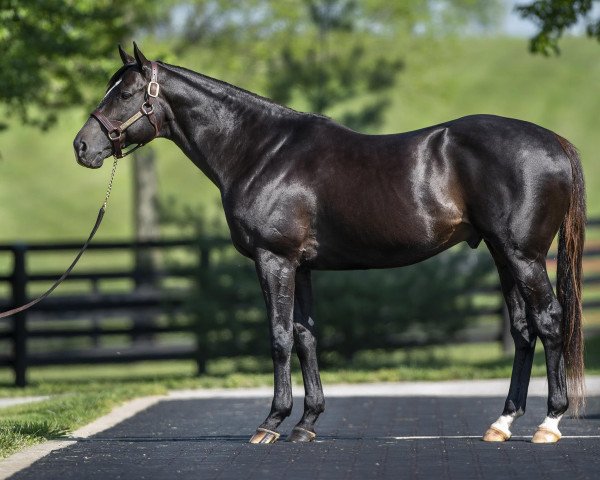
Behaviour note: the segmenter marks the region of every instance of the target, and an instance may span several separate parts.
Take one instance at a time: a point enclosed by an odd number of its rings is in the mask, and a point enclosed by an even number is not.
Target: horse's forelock
[[[113,75],[110,79],[107,85],[106,92],[106,93],[115,85],[128,69],[132,68],[137,67],[137,64],[133,63],[129,63],[131,64],[126,64],[120,67]]]

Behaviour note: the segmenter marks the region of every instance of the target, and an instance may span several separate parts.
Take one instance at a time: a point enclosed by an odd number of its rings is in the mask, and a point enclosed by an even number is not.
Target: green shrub
[[[474,290],[496,279],[490,257],[485,249],[471,250],[466,245],[457,247],[416,265],[393,269],[337,272],[313,272],[313,284],[320,351],[335,353],[350,359],[358,350],[393,347],[413,343],[444,342],[475,318],[473,314],[475,298]],[[207,265],[198,268],[195,285],[190,294],[186,309],[195,324],[201,365],[211,358],[238,355],[269,355],[269,332],[263,298],[253,263],[228,246],[223,248],[212,248]],[[171,206],[169,222],[195,222],[197,232],[223,232],[227,227],[213,223],[209,225],[188,208],[180,218],[172,212],[178,211]],[[198,234],[200,245],[209,248],[209,244]]]

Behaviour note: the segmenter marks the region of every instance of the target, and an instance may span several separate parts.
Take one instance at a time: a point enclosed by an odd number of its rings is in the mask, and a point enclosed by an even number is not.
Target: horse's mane
[[[328,116],[316,113],[308,112],[299,112],[285,105],[279,103],[271,99],[219,79],[214,78],[209,76],[184,67],[173,65],[158,61],[157,63],[172,72],[182,75],[186,78],[193,80],[201,80],[211,85],[219,87],[230,92],[235,92],[242,95],[246,98],[252,99],[267,107],[280,109],[285,112],[324,119],[331,120]]]

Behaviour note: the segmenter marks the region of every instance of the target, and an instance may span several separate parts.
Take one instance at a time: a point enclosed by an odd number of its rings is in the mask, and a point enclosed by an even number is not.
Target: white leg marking
[[[507,437],[511,437],[511,433],[510,428],[512,424],[516,417],[509,415],[502,415],[490,426],[504,433]]]
[[[556,434],[560,438],[562,435],[558,428],[558,425],[563,415],[554,418],[550,417],[546,417],[543,422],[543,423],[538,426],[538,429],[544,429]]]

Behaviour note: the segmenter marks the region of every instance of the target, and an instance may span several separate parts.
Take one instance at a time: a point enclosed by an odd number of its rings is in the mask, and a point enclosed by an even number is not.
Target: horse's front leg
[[[273,443],[280,437],[276,430],[283,420],[291,413],[293,400],[292,395],[290,366],[291,354],[293,343],[293,314],[296,267],[290,260],[263,249],[259,249],[256,254],[255,261],[257,271],[265,299],[270,324],[271,344],[271,350],[274,368],[274,396],[270,413],[264,422],[258,427],[257,431],[250,440],[251,443]]]
[[[314,425],[320,414],[324,411],[325,402],[320,377],[317,359],[315,328],[312,311],[311,271],[307,270],[299,270],[296,276],[294,317],[294,335],[297,355],[300,361],[305,389],[304,412],[300,422],[295,426],[287,440],[294,442],[309,442],[314,440],[316,436]]]

